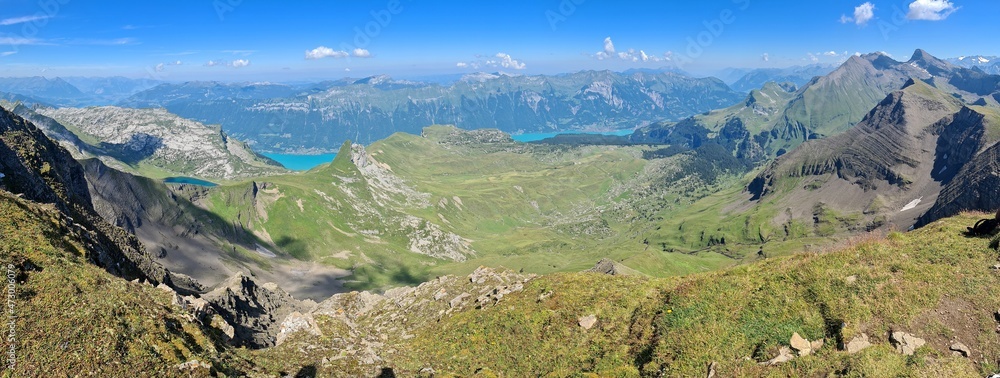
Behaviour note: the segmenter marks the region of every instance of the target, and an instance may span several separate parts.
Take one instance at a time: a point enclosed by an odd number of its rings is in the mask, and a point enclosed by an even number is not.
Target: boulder
[[[890,333],[890,342],[899,353],[906,355],[913,355],[915,351],[926,343],[926,341],[911,334],[904,332],[897,332],[899,331]]]
[[[450,300],[449,304],[451,308],[455,308],[461,305],[467,297],[471,297],[471,294],[467,293],[463,293],[459,295]]]
[[[323,335],[312,315],[307,313],[305,315],[297,311],[289,314],[281,324],[279,331],[276,337],[275,346],[283,344],[286,339],[293,334],[304,331],[316,336]]]
[[[844,348],[849,354],[853,354],[871,346],[868,335],[863,333],[857,336],[856,336],[847,343],[845,344]]]
[[[820,340],[815,340],[810,342],[810,345],[813,352],[815,352],[822,348],[824,344],[825,343],[823,339],[818,339]]]
[[[205,374],[211,371],[211,365],[197,360],[191,360],[177,365],[177,369],[187,372],[192,373],[199,373]]]
[[[760,363],[762,365],[774,365],[790,361],[795,358],[790,348],[785,346],[780,347],[778,356],[775,357],[770,360]]]
[[[963,357],[971,357],[972,353],[970,348],[964,344],[957,341],[951,345],[950,349],[954,354],[959,355]]]
[[[591,329],[596,323],[598,319],[597,319],[596,315],[592,314],[579,318],[578,321],[579,325],[586,330]]]
[[[791,348],[798,352],[799,356],[804,356],[808,355],[812,352],[812,348],[810,342],[806,339],[802,337],[796,332],[791,336],[790,343]]]

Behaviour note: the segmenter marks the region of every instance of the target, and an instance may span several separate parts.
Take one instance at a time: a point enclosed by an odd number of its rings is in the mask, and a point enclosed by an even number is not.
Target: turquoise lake
[[[604,135],[627,136],[632,134],[635,130],[629,129],[619,130],[603,132],[572,131],[557,132],[551,133],[529,133],[516,135],[512,135],[512,137],[515,141],[522,142],[532,142],[554,137],[558,135],[567,134],[585,134]]]
[[[183,184],[187,184],[211,187],[217,186],[217,184],[207,181],[189,177],[169,177],[162,180],[166,183]]]
[[[293,154],[262,153],[265,156],[278,162],[287,169],[298,171],[307,171],[319,165],[332,162],[336,155],[336,154],[301,155]]]

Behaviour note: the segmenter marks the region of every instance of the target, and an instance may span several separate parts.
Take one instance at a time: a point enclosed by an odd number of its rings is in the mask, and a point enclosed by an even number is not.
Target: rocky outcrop
[[[926,341],[911,334],[905,332],[897,331],[890,333],[890,342],[899,354],[900,353],[906,355],[913,355],[917,349],[926,344]]]
[[[282,323],[290,315],[296,312],[305,312],[311,310],[313,304],[295,300],[292,296],[273,284],[260,285],[251,277],[238,273],[214,289],[202,296],[226,322],[234,328],[233,344],[256,348],[274,346],[282,329]],[[287,335],[289,329],[298,328],[297,324],[290,324],[284,327]],[[296,323],[302,317],[293,317],[292,323]]]
[[[334,324],[324,327],[342,330],[328,343],[324,342],[321,348],[330,348],[339,359],[345,358],[371,368],[383,366],[395,356],[396,351],[386,346],[397,345],[413,337],[417,330],[436,324],[442,319],[464,311],[488,311],[503,301],[506,296],[521,292],[534,275],[526,275],[503,269],[480,267],[467,277],[443,276],[415,287],[402,287],[389,290],[382,295],[368,292],[356,292],[337,294],[315,306],[313,310],[297,314],[290,313],[278,327],[282,346],[295,348],[307,345],[316,345],[315,340],[318,335],[309,320],[325,317]]]
[[[955,215],[962,211],[969,210],[976,210],[990,212],[1000,208],[1000,144],[999,142],[978,155],[962,167],[955,177],[943,188],[934,206],[921,217],[918,224],[925,225],[942,218]]]

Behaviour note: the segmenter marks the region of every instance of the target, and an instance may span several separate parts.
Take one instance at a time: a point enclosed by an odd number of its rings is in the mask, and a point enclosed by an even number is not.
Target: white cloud
[[[222,64],[221,62],[213,60],[209,60],[205,65],[205,66],[212,67]]]
[[[245,56],[249,56],[256,52],[256,50],[224,50],[220,51],[223,53],[227,53],[235,55]]]
[[[834,51],[830,51],[822,53],[822,55],[827,56],[833,57],[838,56],[838,53]]]
[[[338,51],[324,46],[320,46],[316,48],[305,52],[305,59],[313,60],[318,59],[329,57],[336,58],[345,58],[350,55],[345,51]]]
[[[236,68],[246,67],[246,66],[250,65],[250,61],[245,59],[239,59],[230,63],[229,66]]]
[[[814,63],[818,62],[819,60],[819,58],[815,55],[811,53],[807,53],[808,59],[810,61]]]
[[[769,62],[769,54],[767,53],[763,53],[761,59],[765,62]]]
[[[372,56],[369,50],[359,48],[355,48],[352,53],[353,57],[364,58],[369,58]]]
[[[26,45],[43,45],[47,43],[37,39],[32,38],[10,37],[0,37],[0,45],[9,45],[13,46]]]
[[[633,48],[623,51],[618,51],[615,47],[611,37],[607,37],[604,41],[604,49],[592,55],[596,59],[601,60],[617,58],[621,60],[633,62],[656,62],[671,61],[672,59],[673,53],[668,51],[662,57],[647,54],[644,50],[637,50]]]
[[[349,72],[352,70],[349,68],[345,68],[345,72]]]
[[[946,19],[950,15],[959,9],[949,0],[916,0],[909,4],[909,11],[906,17],[911,20],[920,20],[937,21]]]
[[[606,37],[604,41],[604,46],[603,51],[599,52],[595,55],[599,60],[601,60],[615,56],[615,47],[611,38],[612,37]]]
[[[870,20],[874,18],[874,10],[876,9],[873,3],[869,2],[866,2],[854,8],[853,17],[845,15],[841,15],[840,22],[843,23],[855,23],[859,26],[863,27],[867,25]]]
[[[167,66],[179,66],[183,64],[181,61],[177,60],[178,61],[157,64],[154,68],[156,72],[164,72]]]
[[[869,21],[874,18],[874,14],[875,6],[870,2],[866,2],[856,7],[854,13],[854,21],[857,25],[862,26],[866,26]]]
[[[36,21],[45,20],[52,17],[48,15],[36,14],[38,15],[27,16],[8,18],[0,20],[0,26],[6,26],[24,23]]]
[[[7,51],[0,53],[0,56],[6,57],[7,56],[13,55],[17,53],[17,51]]]
[[[457,64],[456,62],[456,67],[460,68],[464,68],[468,67],[468,63],[464,62],[458,62]]]
[[[509,54],[501,53],[497,53],[494,57],[501,59],[499,62],[493,61],[488,61],[488,64],[498,64],[505,68],[509,68],[517,70],[522,70],[526,68],[526,64],[517,60],[513,59]]]

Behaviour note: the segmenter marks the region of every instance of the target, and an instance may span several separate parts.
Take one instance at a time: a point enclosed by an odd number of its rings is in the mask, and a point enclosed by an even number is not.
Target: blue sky
[[[839,63],[856,52],[884,51],[904,61],[917,47],[943,58],[974,54],[1000,55],[1000,43],[995,42],[995,16],[1000,14],[1000,2],[992,0],[800,1],[731,0],[667,1],[539,0],[535,1],[441,1],[415,0],[329,1],[181,0],[170,1],[0,0],[0,76],[112,76],[147,77],[168,80],[300,80],[364,76],[385,73],[398,77],[489,71],[502,71],[528,74],[572,72],[587,69],[625,70],[631,68],[677,66],[692,73],[709,74],[727,67],[783,67],[816,63]]]

